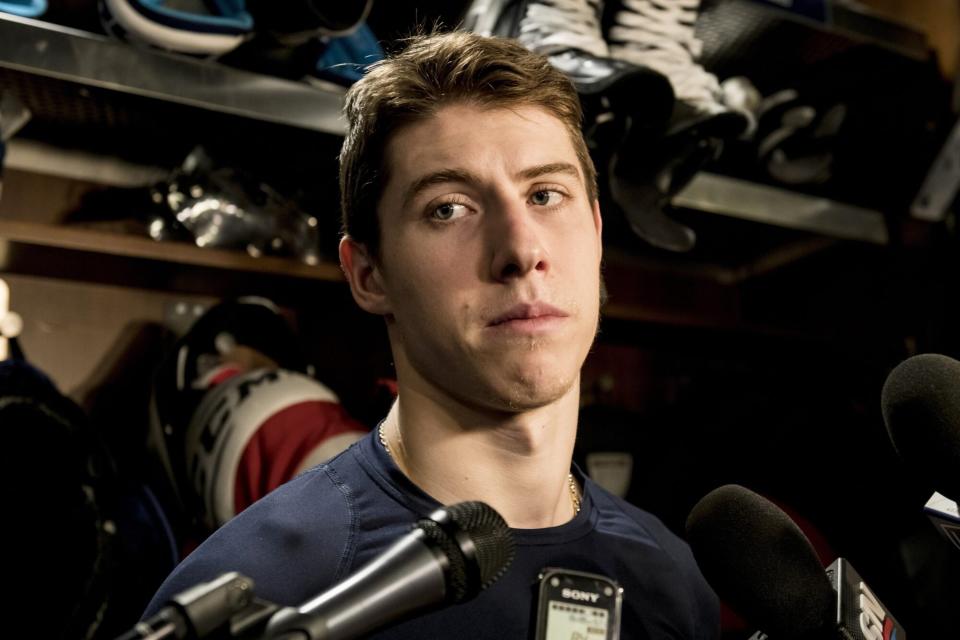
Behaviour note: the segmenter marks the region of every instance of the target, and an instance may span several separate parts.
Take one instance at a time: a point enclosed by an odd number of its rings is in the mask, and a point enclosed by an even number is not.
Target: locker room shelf
[[[40,21],[0,13],[0,70],[4,85],[15,87],[14,91],[44,97],[47,104],[63,91],[59,83],[175,104],[323,133],[339,135],[345,131],[340,116],[342,96],[339,92],[231,68],[214,62],[141,49],[98,35]],[[104,110],[104,121],[122,121],[124,114],[115,114],[115,106],[92,100],[81,101],[68,99],[56,105],[57,109]]]
[[[0,220],[0,272],[55,278],[63,278],[123,286],[223,296],[244,293],[270,294],[281,300],[294,300],[308,292],[316,293],[325,283],[337,288],[344,281],[339,266],[323,263],[314,266],[291,260],[267,256],[256,258],[240,252],[215,249],[203,249],[183,243],[158,242],[148,238],[101,230],[14,220]]]
[[[341,281],[344,277],[337,266],[329,264],[310,265],[287,259],[266,256],[257,258],[238,252],[215,249],[203,249],[186,244],[171,242],[158,242],[150,239],[84,228],[75,228],[11,220],[0,220],[0,238],[6,242],[91,253],[169,262],[178,264],[199,266],[318,280]]]
[[[711,173],[701,171],[673,200],[674,205],[710,213],[819,234],[827,237],[886,245],[889,241],[888,227],[883,214],[875,210],[796,192]]]

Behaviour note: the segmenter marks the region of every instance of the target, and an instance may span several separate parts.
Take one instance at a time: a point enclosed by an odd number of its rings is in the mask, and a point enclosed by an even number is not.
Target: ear
[[[339,246],[339,256],[342,270],[350,286],[353,297],[359,306],[366,311],[379,315],[386,315],[392,312],[382,279],[382,274],[380,268],[372,258],[366,246],[353,240],[350,236],[344,236],[341,240]]]
[[[593,218],[597,234],[598,254],[602,260],[603,245],[602,244],[602,218],[600,210],[599,199],[593,200]]]

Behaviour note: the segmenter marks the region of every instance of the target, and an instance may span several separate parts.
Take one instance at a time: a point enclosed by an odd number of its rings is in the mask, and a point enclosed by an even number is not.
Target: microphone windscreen
[[[442,551],[449,561],[448,576],[449,597],[452,602],[460,602],[474,596],[480,591],[487,588],[503,574],[512,562],[515,552],[515,544],[511,530],[500,514],[490,506],[480,501],[469,501],[455,504],[438,510],[416,524]]]
[[[960,501],[960,362],[940,354],[921,354],[907,359],[894,368],[887,378],[881,394],[881,404],[884,420],[893,445],[906,463],[934,483],[935,489],[955,501]]]
[[[713,491],[700,500],[690,513],[686,524],[687,538],[701,571],[719,596],[749,622],[774,638],[785,640],[813,637],[835,625],[835,593],[811,543],[785,512],[768,500],[741,486],[727,485]]]
[[[486,588],[502,575],[512,562],[515,551],[515,545],[511,531],[506,522],[498,512],[483,502],[473,501],[459,503],[451,506],[447,509],[452,520],[458,524],[469,536],[476,550],[476,557],[480,572],[481,588]]]

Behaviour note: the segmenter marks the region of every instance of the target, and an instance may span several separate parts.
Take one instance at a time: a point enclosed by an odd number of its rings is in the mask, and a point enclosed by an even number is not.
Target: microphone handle
[[[836,603],[836,618],[824,627],[798,635],[790,635],[795,640],[883,640],[887,638],[902,640],[907,637],[905,630],[886,608],[845,558],[839,557],[825,569],[835,593]],[[757,631],[747,640],[780,640],[761,631]]]
[[[276,612],[268,624],[265,638],[291,640],[350,640],[361,637],[373,630],[443,601],[447,598],[446,575],[449,563],[445,555],[430,543],[421,529],[417,528],[397,542],[384,553],[341,582],[314,599],[296,608],[288,607]]]
[[[138,623],[125,633],[115,639],[117,640],[161,640],[185,638],[187,633],[186,623],[181,615],[172,607],[167,607],[148,620]]]

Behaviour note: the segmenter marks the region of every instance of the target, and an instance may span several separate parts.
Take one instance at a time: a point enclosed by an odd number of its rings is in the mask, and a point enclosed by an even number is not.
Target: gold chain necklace
[[[572,473],[568,473],[567,479],[571,500],[575,515],[579,514],[581,507],[581,500],[575,479]],[[381,444],[390,457],[397,461],[387,442],[385,437],[382,422],[378,429],[379,440]]]

